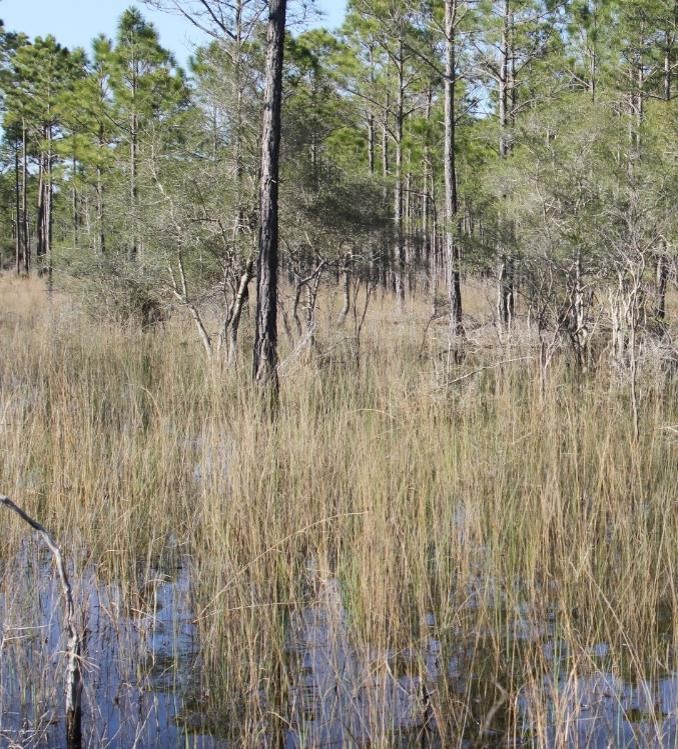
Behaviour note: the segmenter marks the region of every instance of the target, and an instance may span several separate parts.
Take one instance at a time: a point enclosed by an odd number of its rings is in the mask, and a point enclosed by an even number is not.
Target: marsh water
[[[409,648],[388,652],[352,641],[340,583],[331,577],[317,581],[308,605],[290,613],[285,648],[290,688],[286,691],[283,746],[288,749],[371,746],[377,736],[381,746],[406,747],[481,746],[678,747],[678,674],[667,673],[646,681],[627,681],[607,667],[609,649],[605,643],[591,643],[589,669],[572,670],[566,646],[551,619],[538,627],[525,625],[520,612],[516,612],[510,635],[514,645],[536,647],[549,667],[540,677],[527,680],[510,707],[516,717],[509,731],[505,717],[509,706],[498,697],[497,677],[484,677],[481,636],[470,647],[465,637],[454,646],[454,633],[442,643],[434,615],[427,617],[421,638]],[[205,683],[201,673],[200,646],[192,598],[191,558],[178,551],[169,563],[145,565],[142,583],[132,597],[117,583],[103,582],[95,569],[86,567],[75,584],[85,630],[83,717],[85,747],[200,747],[208,749],[241,745],[216,734],[203,708]],[[63,670],[60,589],[49,560],[36,541],[23,544],[19,557],[4,565],[5,580],[12,569],[22,571],[0,596],[0,747],[63,747]],[[461,736],[442,737],[431,702],[442,682],[468,709]],[[536,726],[537,705],[545,705],[546,725]],[[273,745],[265,736],[254,745]]]

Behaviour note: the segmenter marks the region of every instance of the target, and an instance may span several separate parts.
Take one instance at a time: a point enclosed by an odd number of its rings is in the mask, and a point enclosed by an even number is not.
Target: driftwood
[[[71,586],[69,582],[60,548],[52,537],[43,526],[28,515],[7,496],[0,495],[0,503],[14,512],[39,534],[52,553],[61,583],[66,605],[65,620],[65,625],[68,635],[66,654],[66,743],[67,749],[80,749],[82,742],[81,717],[81,699],[82,685],[80,668],[81,640],[75,621],[75,610]]]

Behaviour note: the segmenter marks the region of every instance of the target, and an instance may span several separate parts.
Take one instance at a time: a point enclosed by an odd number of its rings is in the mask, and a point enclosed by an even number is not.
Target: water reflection
[[[611,747],[626,749],[652,747],[661,748],[678,747],[678,674],[667,675],[654,681],[641,681],[635,684],[628,683],[611,673],[603,672],[581,677],[576,674],[565,674],[559,679],[545,677],[542,687],[548,698],[548,722],[546,730],[547,746],[595,749],[607,749]],[[528,691],[521,697],[519,706],[527,727],[534,723],[530,718],[540,697]]]
[[[190,726],[195,722],[183,714],[184,704],[201,688],[196,674],[197,654],[197,634],[192,621],[189,559],[183,558],[170,570],[155,567],[147,570],[138,595],[128,597],[119,585],[102,583],[90,568],[77,581],[77,596],[85,616],[85,628],[83,716],[84,746],[120,749],[182,746],[215,749],[226,745]],[[60,590],[47,559],[30,544],[25,546],[16,567],[23,573],[15,586],[7,586],[0,598],[0,618],[2,622],[2,642],[0,666],[0,747],[47,748],[63,746],[63,675]]]
[[[315,580],[308,605],[290,612],[286,649],[288,689],[283,702],[284,749],[320,749],[375,746],[405,748],[524,746],[582,749],[678,747],[678,673],[632,682],[613,673],[610,649],[606,643],[590,643],[582,660],[576,663],[552,616],[540,624],[528,610],[499,611],[504,637],[499,645],[490,633],[462,632],[460,628],[442,633],[430,613],[420,641],[395,652],[354,641],[339,581],[331,578]],[[90,567],[77,579],[78,599],[84,613],[86,629],[84,715],[84,746],[117,748],[190,747],[212,749],[241,746],[272,746],[271,739],[247,737],[230,741],[210,733],[203,689],[208,676],[200,673],[200,651],[193,609],[190,558],[175,554],[173,563],[151,565],[139,573],[134,596],[117,584],[105,584]],[[0,749],[49,749],[63,746],[63,703],[61,601],[49,559],[32,543],[23,545],[19,558],[5,563],[0,608]]]
[[[321,583],[314,603],[295,614],[292,620],[288,650],[292,657],[293,683],[290,698],[290,727],[285,742],[285,749],[320,747],[364,746],[377,737],[391,736],[394,743],[419,730],[423,732],[428,719],[426,686],[417,675],[407,673],[408,662],[415,664],[415,653],[405,652],[396,654],[355,647],[349,639],[346,614],[338,581],[330,579]],[[435,660],[437,644],[432,640],[426,654],[432,666]]]

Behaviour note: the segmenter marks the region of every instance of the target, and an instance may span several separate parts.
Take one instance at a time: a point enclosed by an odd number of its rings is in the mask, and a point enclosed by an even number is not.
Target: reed
[[[152,610],[159,568],[177,554],[191,563],[190,604],[198,646],[193,656],[193,696],[184,706],[199,714],[199,730],[228,736],[240,746],[270,746],[274,736],[295,735],[295,746],[320,746],[321,737],[342,730],[343,746],[371,737],[372,746],[421,745],[459,746],[519,743],[537,746],[583,746],[573,727],[587,708],[618,720],[620,731],[665,733],[678,705],[659,705],[656,683],[676,671],[678,518],[676,514],[678,383],[671,369],[648,355],[640,366],[641,429],[636,439],[628,386],[603,363],[584,376],[574,370],[565,352],[556,357],[543,387],[533,339],[524,327],[509,344],[499,344],[490,326],[477,325],[462,364],[444,360],[444,322],[428,326],[427,303],[413,303],[404,321],[386,298],[370,308],[357,355],[348,332],[334,330],[332,295],[322,299],[316,349],[283,352],[282,399],[275,420],[264,416],[244,359],[232,372],[207,364],[188,321],[173,320],[151,333],[89,320],[66,297],[47,302],[38,282],[2,281],[0,395],[0,486],[73,551],[77,569],[120,591],[119,621],[132,610]],[[6,606],[24,529],[10,517],[3,519],[2,582]],[[139,668],[145,644],[135,641],[126,654],[128,668]],[[27,690],[36,688],[33,674],[19,670],[12,676]],[[489,310],[480,286],[473,304],[479,318]],[[179,650],[166,668],[182,669]],[[319,643],[310,645],[311,620]],[[23,611],[36,627],[39,615]]]

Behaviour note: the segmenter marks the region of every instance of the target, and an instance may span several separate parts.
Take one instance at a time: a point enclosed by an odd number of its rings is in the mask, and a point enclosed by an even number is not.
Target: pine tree
[[[259,253],[257,263],[257,300],[253,366],[255,380],[259,383],[266,385],[275,401],[277,397],[279,385],[277,370],[278,357],[277,348],[278,241],[278,220],[279,172],[283,78],[284,43],[287,4],[286,0],[270,0],[267,43],[264,104],[264,113],[262,125],[260,186],[259,243]]]
[[[138,10],[131,8],[123,13],[118,26],[116,41],[111,60],[110,82],[113,95],[115,117],[128,150],[128,180],[131,233],[129,248],[129,257],[135,259],[142,253],[140,186],[140,154],[146,129],[157,121],[162,121],[184,104],[187,94],[183,75],[176,67],[171,54],[160,45],[158,34],[153,25],[146,21]]]

